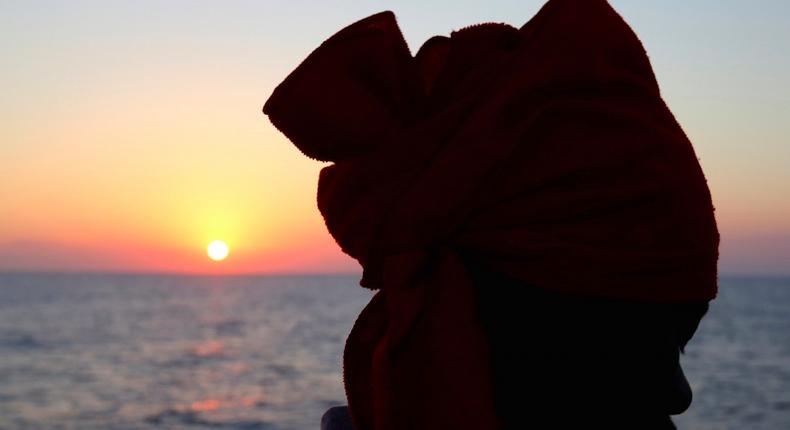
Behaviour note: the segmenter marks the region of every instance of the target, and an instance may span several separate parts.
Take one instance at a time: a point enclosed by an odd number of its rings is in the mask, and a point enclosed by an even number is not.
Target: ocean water
[[[768,430],[790,429],[790,279],[726,278],[720,280],[720,292],[687,348],[681,362],[694,394],[694,399],[689,410],[673,419],[680,429],[719,430],[739,429]]]
[[[318,429],[321,415],[328,407],[345,403],[341,377],[343,344],[356,316],[372,295],[352,277],[218,277],[55,275],[0,275],[0,429]]]
[[[358,286],[358,276],[211,277],[73,274],[0,274],[0,429],[318,429],[321,415],[329,407],[345,403],[341,377],[341,359],[344,340],[360,310],[372,295]],[[674,419],[680,429],[790,429],[790,279],[722,278],[720,292],[682,359],[695,396],[691,409]]]

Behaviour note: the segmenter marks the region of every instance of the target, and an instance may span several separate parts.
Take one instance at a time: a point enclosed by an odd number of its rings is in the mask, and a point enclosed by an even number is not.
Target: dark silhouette
[[[506,428],[675,428],[669,416],[686,410],[692,395],[677,358],[716,294],[719,239],[710,194],[692,146],[661,97],[650,63],[636,35],[604,0],[552,0],[519,29],[503,23],[482,23],[428,39],[412,57],[391,11],[380,12],[347,26],[322,43],[277,87],[262,109],[306,156],[333,163],[320,171],[317,204],[336,243],[363,266],[361,285],[378,291],[358,318],[345,344],[344,379],[350,416],[356,429],[483,429]],[[343,417],[343,409],[330,411],[326,423]]]

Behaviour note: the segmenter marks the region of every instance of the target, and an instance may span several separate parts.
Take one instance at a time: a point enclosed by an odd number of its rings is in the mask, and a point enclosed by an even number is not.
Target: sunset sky
[[[519,27],[535,14],[544,1],[260,1],[4,1],[0,8],[0,271],[164,271],[196,273],[359,272],[359,264],[340,252],[324,226],[315,202],[317,175],[324,164],[304,157],[260,112],[273,88],[321,42],[349,23],[383,10],[393,10],[413,54],[427,38],[478,22],[497,21]],[[610,1],[640,37],[650,57],[665,100],[693,142],[711,189],[722,239],[720,269],[723,274],[790,274],[790,25],[790,1],[686,1],[614,0]],[[208,260],[205,246],[215,238],[227,242],[231,253],[222,263]]]

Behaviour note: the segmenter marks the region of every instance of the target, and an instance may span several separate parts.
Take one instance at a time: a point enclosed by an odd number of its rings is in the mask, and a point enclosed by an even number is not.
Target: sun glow
[[[226,243],[220,240],[213,240],[207,247],[207,253],[210,259],[217,261],[221,261],[228,257],[229,249]]]

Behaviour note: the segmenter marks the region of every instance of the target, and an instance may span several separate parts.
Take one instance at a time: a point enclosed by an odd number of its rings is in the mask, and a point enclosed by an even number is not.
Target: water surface
[[[0,274],[0,429],[317,429],[321,414],[331,406],[345,403],[341,377],[341,359],[344,340],[360,310],[372,294],[358,286],[358,276],[196,277],[181,276]],[[675,419],[680,429],[790,429],[790,279],[727,278],[722,280],[720,292],[682,360],[696,396],[690,410]]]

